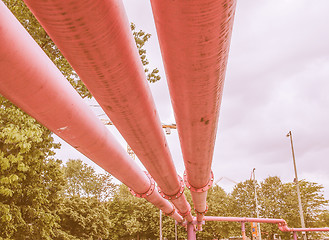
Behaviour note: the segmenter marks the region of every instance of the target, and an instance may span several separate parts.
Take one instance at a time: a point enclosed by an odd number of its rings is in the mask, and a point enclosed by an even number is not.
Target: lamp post
[[[256,210],[257,218],[259,218],[259,209],[257,195],[256,185],[257,181],[256,183],[255,172],[255,168],[253,168],[253,173],[252,171],[253,177],[254,182],[255,180],[254,185],[255,198]],[[261,236],[261,232],[260,223],[257,223],[257,231],[259,234],[259,240],[262,240]]]
[[[295,177],[294,181],[296,185],[297,191],[298,200],[299,208],[300,219],[302,228],[305,228],[305,224],[304,219],[302,206],[301,199],[299,183],[297,175],[297,170],[296,166],[294,150],[293,146],[292,133],[290,130],[289,133],[285,136],[290,137],[291,147],[292,151],[293,163],[294,167]],[[303,232],[303,239],[306,240],[307,240],[307,238],[305,232]]]

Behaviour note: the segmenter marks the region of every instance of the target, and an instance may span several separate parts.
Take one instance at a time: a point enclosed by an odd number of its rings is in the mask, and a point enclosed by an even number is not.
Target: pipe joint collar
[[[187,174],[185,170],[184,174],[184,178],[185,184],[190,191],[196,192],[200,193],[205,192],[212,187],[214,180],[214,176],[213,171],[211,171],[209,180],[207,184],[203,187],[199,188],[194,187],[189,184],[187,178]]]
[[[195,213],[199,214],[204,215],[208,212],[208,205],[206,205],[206,207],[205,211],[201,212],[198,211],[194,208]]]
[[[185,213],[181,213],[178,209],[177,212],[184,218],[190,214],[191,212],[191,206],[189,205],[188,204],[189,208]]]
[[[158,191],[162,197],[168,200],[174,200],[179,198],[184,192],[185,187],[183,179],[178,175],[179,182],[180,184],[180,188],[179,190],[176,194],[172,195],[168,195],[162,191],[160,187],[158,186],[157,185]]]
[[[153,192],[155,188],[155,182],[151,175],[148,172],[144,171],[147,177],[149,178],[150,182],[150,186],[148,190],[144,193],[137,193],[130,188],[129,189],[130,192],[136,197],[141,198],[145,198],[151,195]]]
[[[175,207],[173,205],[173,210],[169,213],[165,213],[164,211],[164,215],[168,216],[172,216],[176,211]]]

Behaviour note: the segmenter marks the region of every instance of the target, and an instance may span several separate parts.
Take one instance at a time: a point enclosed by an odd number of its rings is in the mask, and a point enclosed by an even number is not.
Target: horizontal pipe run
[[[209,216],[205,216],[204,219],[206,221],[218,221],[235,222],[248,222],[265,223],[271,223],[276,224],[283,223],[286,222],[282,219],[276,219],[260,218],[256,218],[238,217],[223,217]]]
[[[321,228],[290,228],[286,226],[280,227],[279,225],[279,229],[284,232],[312,232],[317,231],[315,232],[320,231],[329,231],[329,227]]]
[[[68,0],[64,1],[60,0],[45,1],[33,0],[23,0],[27,5],[74,69],[122,135],[165,194],[173,195],[179,192],[180,186],[176,171],[154,102],[146,79],[144,70],[130,29],[130,25],[121,0]],[[187,201],[184,205],[175,205],[182,212],[186,211]]]
[[[186,170],[188,183],[195,188],[202,188],[208,184],[210,175],[218,122],[219,110],[221,102],[223,88],[235,10],[236,0],[206,0],[202,1],[196,0],[165,1],[151,0],[152,8],[164,64],[178,131]],[[205,210],[206,203],[197,201],[204,201],[205,197],[197,197],[204,193],[192,192],[193,197],[197,202],[193,201],[197,211],[201,212]]]
[[[0,3],[0,54],[1,58],[0,63],[0,94],[8,99],[72,146],[92,160],[98,165],[135,191],[141,193],[146,192],[150,187],[150,180],[133,160],[129,156],[108,130],[96,116],[41,49],[15,18],[1,0]],[[147,199],[165,212],[170,213],[174,207],[169,202],[161,197],[157,191],[153,191],[155,192]],[[172,217],[178,221],[182,221],[182,218],[177,214]]]
[[[263,223],[267,223],[278,224],[279,229],[284,232],[299,232],[318,231],[329,231],[329,227],[321,228],[289,228],[287,225],[286,221],[282,219],[278,219],[260,218],[256,218],[236,217],[221,217],[209,216],[205,216],[204,219],[206,221],[217,221],[224,222],[222,221],[231,222],[250,222]]]

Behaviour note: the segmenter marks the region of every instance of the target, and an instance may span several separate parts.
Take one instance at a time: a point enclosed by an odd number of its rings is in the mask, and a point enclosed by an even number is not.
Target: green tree
[[[159,74],[158,75],[159,71],[157,68],[154,69],[150,72],[147,66],[149,63],[149,62],[146,56],[146,52],[145,48],[143,48],[145,44],[149,39],[151,36],[152,35],[141,30],[137,31],[136,28],[135,24],[131,23],[131,27],[137,48],[138,49],[142,64],[143,64],[145,73],[147,74],[147,80],[152,83],[159,81],[161,78]]]
[[[251,180],[246,180],[246,181],[238,183],[234,188],[231,194],[230,209],[231,216],[242,217],[257,217],[256,211],[255,192],[255,182]],[[231,235],[235,236],[241,236],[241,225],[237,223],[234,225],[237,227],[232,227]],[[251,238],[251,227],[249,223],[245,223],[246,231],[246,235]],[[259,185],[256,184],[257,192],[259,192]]]
[[[231,197],[220,187],[215,184],[208,192],[207,198],[208,210],[207,215],[212,216],[230,216],[230,212],[231,208],[230,209]],[[239,229],[240,225],[238,224],[227,222],[207,222],[203,227],[203,231],[198,233],[198,237],[202,239],[217,239],[228,238],[234,230]]]
[[[244,217],[249,217],[253,218],[257,217],[256,209],[255,192],[255,181],[249,180],[245,181],[237,184],[233,190],[231,194],[232,199],[231,204],[231,213],[233,216]],[[251,228],[250,223],[246,223],[246,235],[251,238]],[[237,236],[241,235],[240,225],[236,224],[236,228],[232,232]],[[259,196],[261,192],[259,185],[257,183],[256,190]],[[263,208],[262,204],[259,198],[260,211]],[[262,233],[264,232],[263,228],[263,224],[261,224]],[[261,212],[259,217],[263,217],[262,212]],[[278,226],[273,226],[276,227]]]
[[[284,185],[279,177],[275,176],[273,177],[269,177],[265,179],[265,180],[261,182],[261,188],[259,192],[260,212],[260,216],[267,218],[284,218],[285,199],[288,193],[284,187]],[[269,239],[273,239],[274,234],[282,234],[277,225],[273,224],[261,224],[261,228],[263,237],[265,237]]]
[[[33,119],[14,106],[7,100],[0,96],[0,237],[11,239],[51,239],[54,234],[54,230],[59,226],[57,225],[58,217],[56,211],[64,181],[63,175],[60,166],[60,162],[51,158],[54,154],[53,149],[60,146],[54,143],[50,131],[40,125]]]
[[[53,239],[60,240],[72,240],[77,239],[82,240],[97,239],[113,239],[109,236],[111,235],[110,230],[113,224],[109,217],[110,215],[110,210],[106,208],[106,204],[103,202],[101,202],[94,197],[83,197],[75,196],[73,197],[66,197],[63,202],[58,213],[60,220],[60,224],[61,228],[57,230],[56,237]]]
[[[144,199],[140,199],[133,196],[125,185],[120,185],[119,189],[115,194],[111,202],[108,203],[108,209],[111,209],[110,214],[110,218],[113,223],[111,230],[111,239],[129,239],[133,238],[138,239],[146,239],[150,238],[153,239],[158,237],[159,231],[159,210],[155,206],[148,202]]]
[[[282,183],[278,176],[266,178],[261,184],[261,189],[259,190],[261,210],[261,216],[268,218],[278,218],[286,220],[288,225],[291,227],[301,227],[297,194],[295,183]],[[322,217],[328,203],[325,199],[322,192],[323,187],[319,184],[302,180],[300,184],[302,204],[306,227],[316,227],[324,225]],[[277,226],[270,224],[262,224],[262,230],[268,234],[267,238],[272,239],[274,234],[279,234],[287,239],[290,237],[290,233],[283,233],[278,230]],[[315,233],[309,233],[310,236],[315,237],[319,236]]]
[[[323,226],[323,222],[321,222],[321,216],[328,206],[328,200],[325,199],[323,195],[323,186],[317,183],[302,180],[299,181],[301,196],[304,219],[306,227],[314,227]],[[284,208],[282,209],[283,217],[291,227],[301,227],[296,186],[295,183],[285,183],[283,192],[285,192],[284,201]],[[307,235],[316,238],[320,235],[316,232],[312,232]]]
[[[232,199],[231,203],[232,207],[231,205],[232,212],[234,216],[243,217],[256,217],[256,206],[255,199],[254,186],[254,182],[250,180],[246,180],[246,181],[238,183],[234,188],[231,194]],[[258,190],[259,192],[259,188],[257,188]]]
[[[96,197],[100,201],[109,200],[112,196],[115,190],[116,186],[112,181],[113,180],[112,176],[108,173],[103,174],[95,172],[94,168],[93,168],[80,160],[74,160],[70,159],[63,168],[65,177],[67,184],[65,190],[66,193],[71,196],[88,197]]]

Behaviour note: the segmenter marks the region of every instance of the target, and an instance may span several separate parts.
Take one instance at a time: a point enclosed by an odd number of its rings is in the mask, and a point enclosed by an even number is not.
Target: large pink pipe
[[[329,231],[329,227],[319,228],[289,228],[287,225],[286,221],[282,219],[278,219],[260,218],[256,218],[236,217],[219,217],[209,216],[205,216],[204,219],[206,221],[218,221],[237,222],[248,222],[267,223],[278,224],[278,226],[281,231],[288,232],[297,232],[316,231]]]
[[[210,178],[211,167],[214,148],[219,111],[227,62],[234,15],[235,11],[236,0],[206,0],[202,1],[196,0],[165,1],[151,0],[154,17],[158,35],[167,78],[181,144],[187,175],[187,180],[190,185],[197,189],[207,188]],[[198,212],[204,212],[206,208],[206,190],[202,192],[192,192],[192,196],[195,207]]]
[[[123,6],[121,0],[69,0],[65,1],[59,0],[44,1],[36,0],[25,0],[25,2],[86,85],[103,109],[113,122],[127,142],[166,195],[170,195],[174,204],[182,214],[190,208],[184,196],[175,198],[180,191],[180,184],[156,109],[130,28],[130,25]],[[191,213],[187,218],[192,219]]]
[[[0,1],[0,73],[0,93],[11,101],[78,150],[84,154],[115,177],[138,193],[144,193],[148,191],[151,185],[150,180],[140,169],[117,142],[104,125],[97,118],[80,97],[77,93],[60,72],[9,11],[2,1]],[[145,198],[154,204],[168,214],[173,211],[173,207],[169,202],[162,198],[158,192],[155,191]],[[181,223],[182,219],[176,212],[171,216]]]

